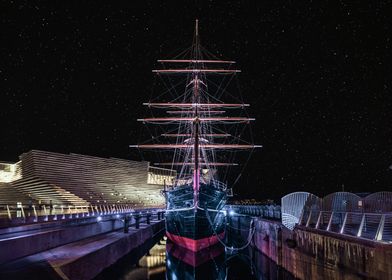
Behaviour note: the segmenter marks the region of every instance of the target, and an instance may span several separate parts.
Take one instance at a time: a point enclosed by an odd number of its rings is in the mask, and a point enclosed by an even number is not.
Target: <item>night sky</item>
[[[322,195],[342,189],[355,192],[372,192],[380,190],[392,190],[392,89],[391,46],[392,20],[387,10],[391,9],[390,1],[359,1],[354,5],[344,1],[182,1],[127,1],[117,4],[112,1],[2,1],[0,9],[1,33],[0,56],[0,113],[1,119],[0,160],[16,161],[21,153],[34,149],[65,153],[71,152],[106,157],[141,159],[127,146],[136,142],[141,124],[135,121],[145,113],[141,103],[148,101],[157,59],[169,58],[191,44],[195,17],[200,19],[201,44],[219,57],[236,60],[242,72],[239,79],[244,100],[251,104],[250,114],[257,119],[253,128],[255,142],[262,144],[264,149],[255,153],[234,190],[242,197],[275,198],[292,191],[303,190]]]

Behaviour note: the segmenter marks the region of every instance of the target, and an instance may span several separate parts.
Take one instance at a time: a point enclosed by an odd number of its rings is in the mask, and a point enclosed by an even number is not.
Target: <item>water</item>
[[[123,258],[114,265],[99,275],[96,280],[110,279],[133,280],[150,279],[187,280],[199,279],[203,280],[216,279],[230,279],[269,280],[282,279],[287,280],[296,279],[291,273],[278,266],[254,247],[248,246],[240,251],[232,251],[219,244],[196,253],[192,252],[172,243],[163,237],[163,232],[155,240],[151,240],[136,251]],[[324,260],[319,260],[299,250],[296,250],[289,255],[283,257],[283,262],[292,266],[294,272],[297,276],[308,279],[361,280],[367,278],[350,268],[343,268]],[[231,218],[226,229],[225,243],[229,246],[242,247],[247,244],[250,234],[250,223],[251,217],[242,217],[237,219]]]
[[[204,280],[213,279],[261,279],[265,280],[272,279],[295,279],[291,274],[283,270],[265,256],[258,251],[251,247],[238,252],[228,252],[223,246],[219,244],[196,253],[192,252],[172,243],[165,239],[162,239],[149,250],[148,252],[137,261],[133,263],[131,259],[136,257],[134,253],[105,271],[96,279],[112,279],[131,280],[154,279],[183,280],[200,279]]]

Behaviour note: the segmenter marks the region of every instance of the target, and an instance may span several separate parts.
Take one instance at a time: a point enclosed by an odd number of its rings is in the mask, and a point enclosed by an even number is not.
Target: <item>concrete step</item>
[[[139,229],[130,229],[128,234],[121,231],[117,231],[103,234],[74,242],[23,258],[15,261],[9,262],[0,266],[0,279],[28,279],[28,275],[33,272],[41,271],[41,274],[46,280],[45,275],[52,279],[91,279],[97,275],[104,269],[115,263],[119,259],[150,240],[163,237],[164,232],[164,221],[154,221],[149,225],[145,224],[141,224]]]
[[[55,223],[53,227],[33,228],[29,227],[24,231],[12,231],[0,233],[0,264],[7,262],[53,248],[72,242],[120,229],[123,229],[124,225],[121,219],[115,215],[101,216],[98,221],[98,218],[75,220],[70,224],[64,223],[59,225]],[[7,252],[6,254],[1,252]]]

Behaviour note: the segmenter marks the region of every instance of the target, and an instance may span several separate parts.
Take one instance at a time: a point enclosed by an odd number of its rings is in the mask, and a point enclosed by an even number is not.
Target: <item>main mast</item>
[[[198,20],[196,18],[193,43],[188,56],[184,58],[179,56],[174,59],[164,59],[158,60],[162,67],[151,71],[162,79],[169,76],[184,80],[180,83],[185,83],[185,91],[179,95],[177,91],[172,91],[177,97],[170,102],[159,102],[153,101],[142,104],[152,109],[166,109],[169,116],[153,116],[137,120],[146,124],[157,125],[178,125],[177,129],[165,131],[158,136],[153,136],[154,144],[147,143],[136,145],[130,145],[130,147],[150,150],[171,150],[175,152],[172,162],[152,163],[156,165],[170,166],[181,170],[174,186],[179,186],[192,183],[195,209],[198,205],[200,186],[210,180],[201,175],[201,168],[214,171],[215,167],[227,167],[239,165],[226,160],[221,163],[215,153],[225,151],[231,151],[250,150],[261,147],[245,140],[233,130],[234,134],[225,132],[227,126],[236,125],[246,125],[256,119],[245,116],[239,116],[225,115],[230,111],[244,110],[249,104],[244,103],[239,99],[235,98],[229,103],[220,102],[220,97],[214,96],[214,90],[210,91],[207,85],[207,77],[229,77],[242,71],[232,67],[236,61],[215,58],[211,59],[211,54],[207,59],[202,55],[206,52],[201,46],[199,40]],[[226,86],[221,88],[221,92],[226,92]],[[175,143],[169,140],[177,139]],[[210,177],[215,185],[215,179]]]
[[[195,107],[194,132],[194,145],[193,149],[194,159],[194,171],[193,180],[194,200],[195,210],[198,203],[198,194],[200,182],[199,156],[199,122],[198,109],[199,108]],[[194,99],[193,103],[200,104],[199,91],[199,84],[198,73],[194,73],[194,81],[193,85],[194,89],[193,91],[194,95]],[[199,59],[198,54],[199,43],[198,32],[198,19],[196,19],[195,26],[195,55],[194,59]]]

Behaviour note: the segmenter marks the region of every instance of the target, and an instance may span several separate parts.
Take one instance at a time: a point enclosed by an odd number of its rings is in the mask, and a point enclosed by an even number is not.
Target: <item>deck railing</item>
[[[374,213],[352,212],[318,211],[311,211],[307,212],[305,211],[300,219],[299,225],[306,227],[324,231],[337,233],[370,240],[384,242],[392,242],[392,212],[386,213]]]

